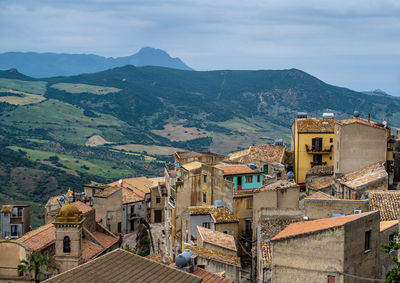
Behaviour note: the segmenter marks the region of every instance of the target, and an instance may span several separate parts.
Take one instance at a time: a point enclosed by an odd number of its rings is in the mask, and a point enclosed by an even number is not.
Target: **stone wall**
[[[305,215],[311,220],[332,217],[332,214],[342,214],[347,215],[354,214],[354,210],[361,210],[361,212],[369,212],[369,200],[323,200],[305,199],[304,202]]]

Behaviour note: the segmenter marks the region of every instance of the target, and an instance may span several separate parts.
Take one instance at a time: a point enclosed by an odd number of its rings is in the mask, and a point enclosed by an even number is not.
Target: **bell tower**
[[[62,207],[57,215],[53,223],[56,228],[55,259],[60,272],[66,271],[79,265],[82,252],[82,226],[84,219],[82,213],[76,207],[71,204],[67,204]]]

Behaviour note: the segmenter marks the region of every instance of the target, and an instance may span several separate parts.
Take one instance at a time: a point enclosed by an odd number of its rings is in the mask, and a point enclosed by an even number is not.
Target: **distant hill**
[[[362,92],[369,95],[384,96],[390,96],[389,94],[384,91],[380,89],[377,89],[373,91],[364,91]]]
[[[142,66],[158,66],[186,70],[193,70],[177,58],[173,58],[166,52],[160,49],[156,49],[149,47],[145,47],[135,54],[130,56],[114,58],[88,54],[70,54],[48,53],[22,52],[9,52],[0,54],[0,70],[15,69],[24,74],[33,77],[38,78],[60,76],[66,76],[97,72],[113,68],[127,65]]]

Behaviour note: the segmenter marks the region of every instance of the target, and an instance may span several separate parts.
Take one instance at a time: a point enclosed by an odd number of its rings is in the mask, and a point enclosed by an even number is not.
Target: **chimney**
[[[370,122],[370,113],[368,113],[368,122]]]

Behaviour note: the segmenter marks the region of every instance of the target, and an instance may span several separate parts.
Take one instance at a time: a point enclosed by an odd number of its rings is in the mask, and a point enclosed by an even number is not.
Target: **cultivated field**
[[[113,146],[112,148],[120,150],[122,150],[139,153],[145,152],[152,155],[171,155],[175,153],[177,151],[185,151],[182,149],[172,147],[162,146],[152,146],[148,145],[132,144],[125,144],[127,145],[123,145]]]
[[[54,88],[67,92],[74,94],[85,93],[90,93],[98,95],[105,95],[111,93],[115,93],[120,91],[120,89],[112,87],[108,87],[92,85],[84,84],[62,83],[57,83],[50,86]]]
[[[47,82],[41,81],[25,81],[21,80],[13,79],[0,78],[0,89],[7,90],[7,91],[11,90],[15,90],[29,93],[34,94],[44,95],[46,91],[46,88]]]
[[[186,141],[204,137],[207,137],[211,135],[205,131],[198,128],[192,127],[185,127],[181,125],[178,125],[169,123],[169,124],[164,125],[164,129],[162,130],[152,130],[152,132],[156,134],[164,137],[167,138],[172,141]]]
[[[0,88],[0,98],[0,102],[4,102],[15,105],[25,105],[38,103],[46,99],[45,98],[44,96],[38,95],[20,91],[10,90],[5,90],[4,88]],[[11,94],[16,94],[15,96]],[[2,95],[1,94],[5,94],[4,96]]]

